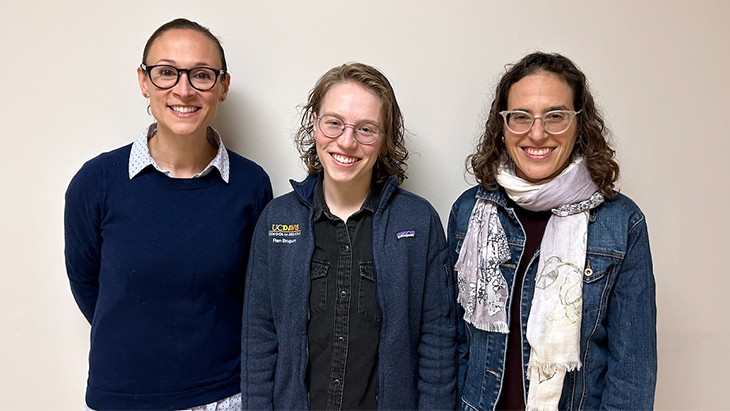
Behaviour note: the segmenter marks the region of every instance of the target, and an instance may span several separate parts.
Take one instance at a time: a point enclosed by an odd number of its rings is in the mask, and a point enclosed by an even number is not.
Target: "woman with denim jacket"
[[[461,309],[459,359],[459,394],[463,410],[523,409],[534,410],[578,409],[652,409],[656,377],[656,321],[655,288],[645,217],[636,205],[627,197],[613,190],[620,171],[607,140],[608,132],[588,88],[586,78],[571,60],[559,54],[531,53],[507,69],[497,87],[484,132],[475,151],[467,161],[479,185],[463,193],[453,205],[448,224],[449,247],[456,275]]]

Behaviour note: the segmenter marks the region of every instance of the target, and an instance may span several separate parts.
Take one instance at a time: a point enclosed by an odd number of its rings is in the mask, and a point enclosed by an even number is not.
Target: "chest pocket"
[[[607,290],[611,283],[613,283],[616,271],[619,266],[622,259],[619,257],[601,253],[592,252],[589,250],[586,257],[586,263],[583,275],[583,312],[584,316],[592,313],[596,311],[603,310],[607,304]]]
[[[380,324],[381,318],[381,313],[377,301],[375,283],[375,273],[373,263],[371,260],[366,262],[360,262],[360,274],[358,294],[358,313]]]
[[[311,282],[310,287],[309,303],[310,317],[325,310],[327,306],[327,276],[330,264],[329,262],[317,259],[312,259],[310,270],[310,278]]]

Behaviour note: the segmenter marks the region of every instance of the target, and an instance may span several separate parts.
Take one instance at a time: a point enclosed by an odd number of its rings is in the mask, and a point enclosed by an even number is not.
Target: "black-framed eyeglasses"
[[[355,125],[346,123],[341,119],[334,115],[317,116],[317,124],[319,129],[326,137],[334,139],[342,135],[346,127],[353,127],[355,139],[359,144],[369,145],[374,144],[379,138],[381,134],[380,128],[376,125],[369,122],[365,122]]]
[[[208,67],[195,67],[188,69],[182,69],[169,65],[156,65],[148,66],[143,63],[140,66],[148,75],[153,85],[160,89],[166,90],[172,88],[179,82],[180,78],[183,73],[187,74],[187,78],[190,85],[195,89],[199,91],[207,91],[213,88],[216,84],[218,77],[225,74],[226,70],[218,70]]]
[[[503,118],[507,127],[512,133],[519,134],[527,133],[531,129],[536,119],[540,119],[543,129],[550,134],[561,134],[567,131],[571,125],[574,117],[582,111],[562,110],[555,110],[549,111],[540,116],[534,116],[527,112],[520,110],[513,110],[511,111],[502,111],[499,113]]]

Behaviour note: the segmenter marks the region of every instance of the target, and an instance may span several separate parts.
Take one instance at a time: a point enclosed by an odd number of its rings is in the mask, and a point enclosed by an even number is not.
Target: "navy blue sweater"
[[[261,211],[272,196],[269,178],[258,165],[230,151],[230,183],[225,183],[216,170],[199,179],[175,179],[167,177],[149,166],[130,181],[127,170],[131,144],[97,157],[86,163],[72,180],[66,193],[65,230],[67,271],[74,296],[81,310],[91,324],[91,346],[86,400],[89,407],[96,409],[180,409],[212,402],[238,393],[240,381],[240,341],[244,275],[252,230]]]
[[[454,283],[449,268],[449,257],[442,225],[436,212],[426,200],[399,188],[397,179],[391,178],[385,185],[372,222],[372,246],[377,300],[382,314],[380,338],[378,349],[378,409],[420,410],[425,409],[452,410],[456,403],[456,316]],[[243,320],[242,385],[243,409],[309,409],[305,376],[308,357],[307,323],[309,310],[310,262],[314,248],[312,224],[315,175],[300,183],[294,183],[294,191],[272,201],[266,208],[256,226],[248,269]]]

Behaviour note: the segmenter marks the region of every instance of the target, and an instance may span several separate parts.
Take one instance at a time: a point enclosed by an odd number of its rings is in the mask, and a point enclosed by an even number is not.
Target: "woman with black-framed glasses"
[[[588,87],[586,76],[571,60],[561,55],[535,52],[508,67],[497,86],[484,131],[476,149],[467,162],[479,185],[464,192],[453,205],[448,224],[449,247],[457,279],[460,306],[459,377],[460,408],[466,410],[541,410],[652,409],[657,372],[655,287],[646,221],[641,211],[629,198],[614,189],[620,171],[608,139],[609,134]]]
[[[66,195],[65,228],[67,271],[74,297],[91,326],[91,343],[86,403],[89,409],[197,409],[240,410],[240,342],[244,276],[253,226],[272,194],[269,178],[260,166],[226,149],[219,134],[211,127],[219,103],[226,99],[230,82],[222,46],[209,30],[190,20],[176,19],[160,27],[148,40],[137,72],[140,87],[155,122],[142,131],[134,143],[99,156],[86,163],[72,180]]]

